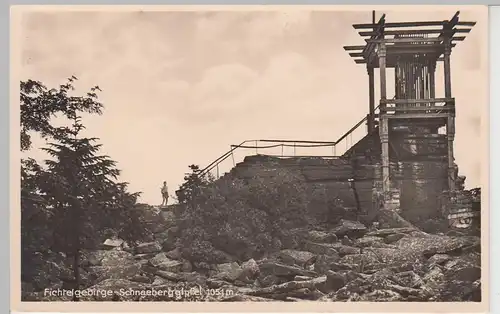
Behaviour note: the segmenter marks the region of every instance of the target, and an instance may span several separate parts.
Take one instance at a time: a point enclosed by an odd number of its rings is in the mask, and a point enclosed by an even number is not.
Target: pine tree
[[[138,194],[131,194],[126,191],[127,183],[115,183],[120,173],[116,166],[116,162],[104,155],[99,155],[101,144],[96,144],[97,138],[87,138],[79,136],[84,127],[76,111],[69,115],[73,122],[65,136],[60,135],[58,141],[50,143],[48,148],[43,149],[54,159],[46,161],[47,169],[43,175],[45,179],[43,194],[47,196],[49,201],[54,208],[54,243],[57,248],[73,258],[73,268],[76,290],[80,285],[79,263],[82,249],[95,247],[97,241],[101,240],[103,230],[114,229],[130,240],[136,239],[142,235],[143,226],[133,210]]]
[[[27,272],[28,259],[34,252],[48,250],[65,253],[73,261],[74,289],[80,288],[80,256],[83,249],[94,248],[102,241],[107,230],[114,230],[122,238],[131,244],[147,235],[146,229],[136,202],[140,193],[128,193],[126,182],[116,182],[120,172],[116,167],[116,162],[104,155],[100,154],[101,146],[98,142],[98,138],[85,138],[81,132],[85,128],[81,121],[81,112],[89,112],[100,113],[102,105],[96,102],[93,95],[89,94],[85,97],[74,97],[67,94],[72,88],[71,82],[61,86],[59,92],[44,89],[41,83],[33,84],[39,88],[38,96],[25,101],[24,113],[21,118],[22,127],[26,134],[30,131],[38,132],[44,137],[51,140],[43,150],[52,157],[41,166],[31,159],[22,160],[22,233],[24,254],[23,265],[23,274]],[[61,113],[72,122],[70,126],[57,127],[51,126],[50,119],[54,113]],[[22,136],[22,148],[29,149],[31,144],[30,136]]]
[[[209,171],[206,175],[202,175],[202,171],[198,165],[193,164],[189,166],[191,173],[187,173],[184,178],[184,182],[175,193],[176,193],[177,199],[180,204],[186,204],[194,200],[197,189],[198,189],[214,181],[215,178],[213,176]]]
[[[74,89],[73,83],[77,78],[73,76],[57,88],[48,89],[41,81],[29,80],[20,82],[20,101],[21,151],[27,152],[32,148],[31,133],[36,133],[46,140],[63,137],[67,128],[55,126],[51,120],[57,116],[67,117],[75,111],[93,114],[102,114],[103,105],[97,101],[96,91],[100,89],[96,86],[83,96],[69,95]],[[22,274],[23,280],[29,280],[36,271],[33,261],[34,254],[38,252],[47,252],[53,248],[52,227],[54,223],[53,207],[49,204],[46,196],[41,193],[45,185],[42,167],[33,158],[21,159],[21,233],[22,255]]]

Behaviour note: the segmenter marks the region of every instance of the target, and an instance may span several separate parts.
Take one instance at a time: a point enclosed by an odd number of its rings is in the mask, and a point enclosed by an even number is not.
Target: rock
[[[269,274],[271,275],[263,275],[259,276],[258,280],[260,287],[269,287],[281,283],[281,279],[277,276],[273,274]]]
[[[417,228],[403,218],[396,212],[392,210],[381,209],[378,213],[378,218],[380,225],[380,227],[385,229],[392,228],[413,228],[414,230],[418,230]]]
[[[331,265],[339,260],[339,256],[323,255],[318,255],[314,264],[313,270],[319,274],[325,274],[327,271],[332,269]]]
[[[469,267],[465,267],[454,270],[453,274],[451,275],[451,279],[457,281],[469,282],[473,282],[480,279],[481,277],[481,270],[479,267],[471,266]]]
[[[438,253],[442,254],[455,251],[472,243],[473,240],[466,238],[455,238],[444,236],[429,235],[424,237],[420,237],[408,236],[401,239],[396,243],[400,252],[400,255],[406,255],[410,259],[414,256],[423,256],[421,255],[431,256]]]
[[[352,221],[341,219],[341,220],[338,225],[331,231],[339,238],[343,237],[346,235],[352,238],[353,237],[358,237],[363,235],[368,231],[366,227],[362,223],[354,221]]]
[[[391,269],[392,269],[396,272],[415,271],[415,273],[420,274],[424,272],[425,272],[425,266],[421,259],[415,259],[414,261],[396,262],[389,265]]]
[[[372,290],[373,286],[372,282],[367,281],[366,279],[359,278],[348,283],[344,286],[338,290],[336,292],[332,297],[332,301],[340,301],[353,300],[350,298],[354,297],[354,299],[358,298],[360,294],[363,294]]]
[[[312,277],[304,276],[295,276],[294,279],[294,281],[305,281],[313,279]]]
[[[481,294],[480,281],[472,282],[474,283],[454,280],[446,280],[443,284],[440,290],[439,296],[439,300],[444,301],[450,302],[459,301],[475,301],[477,302],[481,300]]]
[[[174,213],[170,211],[162,211],[161,214],[165,227],[168,228],[172,227],[176,225],[176,217]]]
[[[175,260],[172,260],[167,257],[165,253],[161,252],[161,253],[156,254],[153,258],[148,261],[149,264],[159,269],[160,270],[168,272],[179,272],[183,270],[184,264],[183,262]]]
[[[219,301],[224,302],[264,302],[277,301],[275,300],[261,297],[245,295],[241,295],[237,294],[232,296],[226,297]]]
[[[156,267],[160,270],[170,272],[181,272],[183,267],[183,262],[172,260],[167,260],[169,261],[164,261],[157,265]]]
[[[346,282],[349,282],[355,280],[359,278],[367,279],[370,278],[370,275],[368,275],[361,273],[356,272],[358,271],[348,270],[345,270],[337,272],[340,273],[344,275],[346,279]]]
[[[316,273],[312,271],[305,270],[298,267],[282,264],[274,262],[265,262],[259,265],[260,273],[265,275],[272,274],[278,276],[289,276],[293,277],[297,275],[316,277]]]
[[[476,302],[481,302],[481,280],[479,279],[472,284],[471,291],[467,294],[465,295],[466,299],[466,300]]]
[[[203,275],[200,274],[196,272],[190,272],[186,273],[182,273],[180,274],[185,282],[192,283],[198,285],[205,286],[206,284],[207,278]]]
[[[451,256],[450,256],[446,254],[436,254],[432,256],[427,260],[428,265],[432,266],[433,265],[442,265],[444,264],[451,259]]]
[[[187,273],[192,271],[193,270],[193,266],[192,266],[191,262],[186,260],[187,261],[182,261],[181,271]]]
[[[338,252],[333,248],[331,244],[317,243],[308,241],[304,241],[304,249],[308,251],[315,254],[320,254],[334,256],[338,256]]]
[[[443,271],[438,266],[434,266],[424,275],[423,280],[426,284],[435,284],[443,281],[445,278]]]
[[[343,256],[353,254],[360,254],[360,248],[352,247],[354,246],[349,246],[341,244],[333,244],[332,247],[339,252],[339,256]]]
[[[371,276],[372,279],[379,278],[390,278],[390,277],[395,275],[396,274],[394,270],[390,268],[383,268],[373,273]]]
[[[164,221],[164,220],[161,214],[161,210],[160,210],[156,208],[144,208],[142,218],[146,225],[146,227],[154,233],[159,233],[164,231],[168,227],[168,223]]]
[[[412,271],[405,271],[407,272],[403,272],[395,274],[396,275],[391,276],[391,280],[392,280],[396,283],[402,286],[413,288],[419,288],[424,282],[421,277],[414,272]]]
[[[321,297],[325,295],[319,291],[315,289],[305,288],[302,288],[288,292],[281,293],[276,293],[275,296],[276,299],[290,302],[290,301],[294,302],[313,301],[317,300]]]
[[[235,262],[231,262],[233,263],[226,263],[217,265],[217,269],[219,273],[216,276],[216,278],[226,280],[231,282],[234,281],[240,277],[243,271],[241,267]]]
[[[134,260],[139,260],[137,261],[144,260],[148,260],[152,258],[157,254],[155,253],[149,253],[147,254],[136,254],[133,256]]]
[[[103,248],[107,250],[110,250],[116,248],[121,247],[125,244],[124,240],[120,239],[107,239],[102,245]]]
[[[380,244],[383,243],[383,239],[379,238],[381,237],[371,236],[367,236],[360,238],[355,241],[356,245],[360,247],[372,247],[376,245],[376,244]]]
[[[357,264],[348,264],[338,263],[334,262],[329,264],[330,270],[337,272],[340,271],[351,270],[358,269],[359,265]]]
[[[149,262],[145,264],[143,264],[141,266],[141,271],[142,271],[149,274],[155,275],[159,269],[155,267],[150,265]]]
[[[95,266],[89,268],[89,273],[93,275],[96,279],[96,283],[102,281],[106,279],[125,279],[129,280],[135,276],[139,275],[142,269],[142,265],[138,263],[134,264],[130,264],[107,266]]]
[[[281,299],[285,298],[290,292],[305,289],[313,290],[322,287],[325,283],[327,279],[325,276],[306,281],[292,281],[281,284],[263,288],[259,288],[252,291],[253,290],[249,291],[245,294],[256,296],[260,296],[267,297],[275,299]]]
[[[425,301],[431,296],[427,294],[425,290],[421,290],[408,287],[401,286],[396,284],[388,284],[387,287],[391,290],[396,292],[404,297],[413,296],[415,297],[414,301],[420,300],[421,301]]]
[[[154,234],[154,240],[162,245],[162,250],[166,252],[170,251],[176,248],[175,244],[177,239],[175,237],[171,237],[169,233],[169,229],[166,229],[168,230],[158,233]]]
[[[405,234],[413,232],[417,230],[419,230],[413,227],[406,227],[404,228],[388,228],[372,231],[366,234],[366,236],[373,236],[384,237],[395,234]]]
[[[317,256],[316,255],[310,252],[306,251],[302,251],[286,249],[287,250],[282,250],[279,255],[279,259],[284,263],[290,265],[298,265],[302,267],[312,264],[313,259]]]
[[[88,252],[85,253],[89,261],[91,259],[98,261],[96,265],[109,266],[114,266],[118,265],[131,264],[135,263],[133,256],[131,253],[123,251],[118,251],[110,250],[112,251],[100,250],[96,251]]]
[[[176,249],[171,250],[166,253],[165,252],[165,256],[169,258],[170,259],[177,260],[181,259],[181,250],[178,248],[174,248]]]
[[[338,240],[337,236],[333,233],[329,233],[322,231],[317,231],[313,230],[308,232],[308,238],[311,242],[324,243],[333,243],[337,241],[339,241]]]
[[[149,260],[149,264],[150,264],[155,267],[156,267],[163,262],[170,261],[171,261],[166,255],[166,254],[162,252],[157,254],[154,257]]]
[[[162,249],[162,247],[158,242],[154,241],[155,242],[151,242],[143,243],[139,244],[135,249],[136,254],[159,253]]]
[[[386,244],[390,244],[396,242],[406,236],[406,234],[402,233],[393,233],[395,234],[390,234],[385,237],[385,239],[384,239]]]
[[[378,262],[379,261],[377,256],[371,252],[365,252],[367,253],[359,254],[355,254],[347,255],[343,257],[339,260],[340,263],[345,264],[354,264],[363,265],[374,264]]]
[[[151,279],[149,277],[142,275],[134,275],[128,280],[135,282],[148,284],[151,283]]]
[[[211,267],[208,263],[204,262],[193,262],[192,264],[194,269],[198,271],[205,272],[209,271],[211,268]]]
[[[243,263],[242,262],[241,269],[242,267],[243,276],[247,277],[249,279],[253,279],[257,277],[260,271],[259,267],[257,263],[254,259],[251,259],[247,261]]]
[[[160,277],[169,281],[173,281],[176,282],[182,280],[183,278],[182,276],[176,273],[167,271],[160,270],[156,272],[156,275]]]
[[[371,302],[387,302],[404,301],[404,298],[400,297],[402,296],[396,292],[389,290],[374,290],[374,291],[364,294],[360,297],[358,301]]]
[[[415,261],[417,258],[416,254],[413,255],[405,251],[402,251],[398,249],[384,248],[368,248],[363,251],[371,253],[376,257],[379,262],[384,263],[395,263],[411,261]]]
[[[163,278],[159,276],[155,276],[153,282],[152,281],[152,286],[163,286],[171,284],[173,283],[171,282],[176,280],[171,280]]]
[[[218,289],[231,286],[231,283],[228,282],[223,280],[211,278],[208,278],[206,282],[208,288],[211,289]]]
[[[326,275],[327,277],[325,285],[325,292],[336,291],[345,286],[346,282],[346,280],[345,276],[339,273],[331,271],[328,271]]]
[[[93,254],[88,252],[83,251],[82,254],[82,259],[80,263],[81,266],[85,268],[86,267],[97,266],[101,266],[102,264],[102,256],[98,256],[97,254]]]

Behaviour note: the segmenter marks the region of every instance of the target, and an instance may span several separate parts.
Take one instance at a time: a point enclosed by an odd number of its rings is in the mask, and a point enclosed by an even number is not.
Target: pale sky
[[[371,22],[371,10],[362,11],[320,11],[302,10],[191,12],[181,11],[147,12],[115,11],[75,12],[51,11],[24,13],[21,21],[22,35],[19,42],[22,55],[21,78],[39,80],[53,88],[72,75],[78,76],[77,91],[83,94],[92,86],[99,85],[103,91],[99,96],[106,108],[102,116],[84,118],[90,135],[100,137],[104,152],[117,161],[122,173],[121,179],[130,182],[130,191],[143,191],[142,201],[155,205],[161,202],[160,188],[164,180],[168,181],[171,196],[181,182],[189,164],[207,165],[229,149],[229,145],[248,139],[290,139],[334,141],[363,117],[368,111],[368,80],[365,66],[356,64],[342,48],[346,45],[362,45],[363,41],[350,24]],[[461,174],[467,176],[466,186],[473,187],[480,185],[480,140],[481,110],[487,102],[485,75],[488,61],[483,56],[487,46],[483,39],[488,26],[485,13],[462,9],[460,19],[478,22],[465,41],[459,42],[452,54],[452,90],[457,106],[457,126],[455,153]],[[387,22],[411,20],[446,20],[461,8],[450,7],[431,11],[385,11]],[[233,165],[230,159],[221,165],[221,172],[229,170]],[[236,162],[241,161],[245,154],[255,154],[249,150],[236,154]],[[42,153],[35,151],[31,155],[41,159]],[[436,81],[442,84],[442,73],[438,73]],[[443,89],[439,86],[436,93],[442,97]],[[390,84],[387,93],[392,96],[392,89]]]

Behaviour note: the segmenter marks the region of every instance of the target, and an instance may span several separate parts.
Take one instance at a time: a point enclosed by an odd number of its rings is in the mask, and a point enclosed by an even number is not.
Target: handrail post
[[[284,154],[284,144],[281,144],[281,155],[283,158]]]
[[[218,180],[220,176],[219,173],[219,164],[217,164],[217,178]]]
[[[296,156],[296,142],[294,142],[294,156]]]
[[[258,142],[259,141],[255,140],[255,145],[256,153],[258,156]]]

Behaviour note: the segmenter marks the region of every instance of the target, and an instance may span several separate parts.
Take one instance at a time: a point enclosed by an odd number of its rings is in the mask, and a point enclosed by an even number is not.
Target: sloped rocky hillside
[[[480,237],[455,235],[431,234],[420,231],[394,213],[384,213],[386,220],[385,228],[368,227],[356,221],[340,220],[334,228],[320,230],[311,226],[300,232],[305,235],[294,249],[286,248],[266,254],[258,259],[239,260],[226,252],[220,252],[221,260],[217,263],[190,260],[184,257],[175,237],[177,233],[175,209],[171,207],[164,211],[154,208],[149,209],[147,217],[150,226],[155,232],[152,241],[130,248],[118,239],[108,239],[100,250],[86,251],[81,262],[82,284],[80,300],[117,301],[129,300],[150,301],[388,301],[481,301],[481,278]],[[52,301],[59,300],[71,300],[71,296],[60,293],[65,289],[72,289],[72,274],[63,255],[52,253],[38,256],[38,275],[34,281],[22,283],[23,301],[36,300]]]

